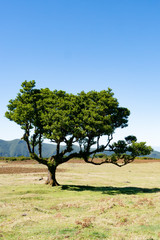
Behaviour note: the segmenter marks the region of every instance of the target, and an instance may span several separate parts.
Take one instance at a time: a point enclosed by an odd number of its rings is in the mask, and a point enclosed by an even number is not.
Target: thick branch
[[[72,136],[68,141],[65,137],[65,142],[67,146],[66,149],[61,152],[61,156],[63,156],[67,153],[72,151],[72,147],[74,136]]]
[[[57,146],[57,153],[55,154],[59,155],[60,149],[60,143],[58,141]]]
[[[101,165],[105,163],[110,163],[115,165],[119,167],[120,167],[124,166],[134,161],[135,157],[129,156],[124,156],[123,160],[122,158],[118,158],[115,160],[114,158],[114,160],[109,157],[104,160],[100,162],[96,162],[94,159],[94,157],[90,159],[86,157],[84,159],[86,163],[89,163],[95,165]],[[128,157],[128,159],[126,158]],[[120,161],[122,162],[119,162]]]
[[[91,147],[91,143],[92,137],[88,137],[88,142],[86,150],[86,151],[88,154]]]
[[[98,136],[97,139],[97,150],[99,148],[99,144],[100,136]]]
[[[41,159],[42,155],[42,144],[41,140],[42,138],[42,134],[40,132],[38,144],[39,156]]]
[[[89,163],[95,165],[101,165],[105,163],[111,163],[109,161],[105,159],[104,161],[100,162],[94,162],[92,158],[90,161],[87,157],[86,159],[84,159],[86,163]]]
[[[30,154],[31,158],[32,158],[40,163],[45,165],[48,166],[48,161],[42,158],[38,157],[35,153],[32,153]]]
[[[29,138],[27,134],[25,133],[21,139],[22,139],[27,143],[27,147],[30,154],[32,153],[31,147],[29,142]]]
[[[135,158],[131,159],[127,161],[123,161],[122,163],[118,163],[118,161],[116,162],[110,162],[113,164],[119,167],[122,167],[134,161]]]

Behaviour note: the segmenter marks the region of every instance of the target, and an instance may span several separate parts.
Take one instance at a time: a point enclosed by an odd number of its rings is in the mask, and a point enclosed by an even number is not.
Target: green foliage
[[[147,147],[145,143],[137,143],[136,137],[130,136],[111,145],[110,144],[113,138],[113,134],[117,128],[122,128],[127,127],[130,111],[126,108],[120,106],[111,89],[105,90],[99,92],[95,91],[91,91],[87,93],[83,91],[77,95],[69,94],[62,90],[58,91],[56,90],[52,91],[47,88],[43,89],[35,89],[35,81],[33,80],[28,82],[26,81],[21,84],[22,88],[15,99],[9,101],[8,110],[6,113],[6,117],[20,125],[24,132],[23,139],[26,141],[30,155],[40,162],[48,166],[50,172],[52,172],[52,177],[55,176],[55,171],[57,166],[75,157],[83,158],[85,162],[97,165],[110,162],[118,166],[122,166],[133,161],[136,156],[149,154],[152,150],[151,147]],[[42,148],[42,143],[43,137],[49,139],[56,144],[56,152],[48,161],[44,161],[41,156]],[[104,151],[114,152],[109,159],[107,156],[106,159],[100,163],[95,162],[93,158],[89,161],[89,157]],[[79,151],[75,152],[73,149],[73,145],[76,141],[79,145]],[[106,136],[106,141],[104,144],[100,144],[100,140],[102,136]],[[39,158],[35,153],[35,147],[38,143],[39,149]],[[62,150],[60,145],[65,143],[65,149]],[[117,162],[123,158],[123,165]]]
[[[150,146],[146,147],[146,143],[144,142],[136,143],[138,142],[133,142],[131,146],[129,146],[128,150],[130,151],[132,156],[134,157],[142,155],[147,155],[153,150]]]
[[[24,130],[24,134],[22,138],[23,139],[27,142],[29,153],[34,153],[35,147],[38,143],[39,145],[39,153],[41,156],[41,145],[42,141],[43,127],[41,123],[41,118],[40,116],[43,109],[42,105],[38,103],[41,99],[41,97],[40,90],[36,89],[34,89],[35,85],[35,81],[33,80],[28,82],[24,81],[21,86],[22,86],[22,89],[20,89],[20,93],[18,93],[16,98],[10,100],[8,106],[8,110],[5,114],[5,115],[8,119],[17,123]]]
[[[150,146],[146,146],[146,144],[145,142],[141,142],[139,143],[135,141],[137,140],[135,136],[129,136],[124,139],[126,140],[120,140],[116,143],[113,143],[110,147],[114,153],[110,156],[111,158],[111,162],[119,166],[127,165],[126,164],[131,162],[138,156],[146,155],[150,154],[151,150],[152,152],[153,150]],[[119,165],[118,162],[119,159],[123,160],[122,164]]]

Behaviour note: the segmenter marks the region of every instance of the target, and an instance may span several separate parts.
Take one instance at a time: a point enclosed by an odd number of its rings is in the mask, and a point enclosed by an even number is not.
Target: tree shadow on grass
[[[78,185],[63,185],[62,188],[62,190],[75,191],[79,192],[83,191],[87,191],[100,192],[103,194],[112,195],[125,194],[129,195],[145,193],[155,193],[160,192],[160,188],[148,188],[130,187],[114,187],[110,186],[106,187],[96,187],[92,186]]]

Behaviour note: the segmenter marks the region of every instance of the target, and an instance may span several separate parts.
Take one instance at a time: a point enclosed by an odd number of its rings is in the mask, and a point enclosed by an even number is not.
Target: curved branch
[[[39,162],[40,163],[45,165],[48,166],[48,161],[42,158],[38,157],[35,153],[31,153],[30,155],[32,159],[33,159]]]
[[[84,160],[87,164],[88,163],[95,165],[101,165],[106,163],[110,163],[115,165],[119,167],[122,167],[134,161],[135,158],[133,157],[129,159],[123,159],[123,161],[122,163],[118,163],[119,160],[122,160],[121,158],[120,158],[115,161],[114,159],[114,161],[111,159],[107,159],[107,158],[104,160],[100,162],[95,162],[93,157],[90,161],[88,158],[84,158]]]
[[[91,161],[87,159],[84,159],[85,162],[88,163],[95,165],[101,165],[105,163],[111,163],[107,160],[100,162],[94,162],[92,158]]]

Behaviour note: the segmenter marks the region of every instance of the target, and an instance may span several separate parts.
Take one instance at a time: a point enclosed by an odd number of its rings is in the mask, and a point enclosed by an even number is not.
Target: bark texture
[[[56,177],[56,167],[49,168],[48,166],[48,176],[46,182],[46,184],[48,184],[52,186],[58,186],[61,185],[57,182]]]

